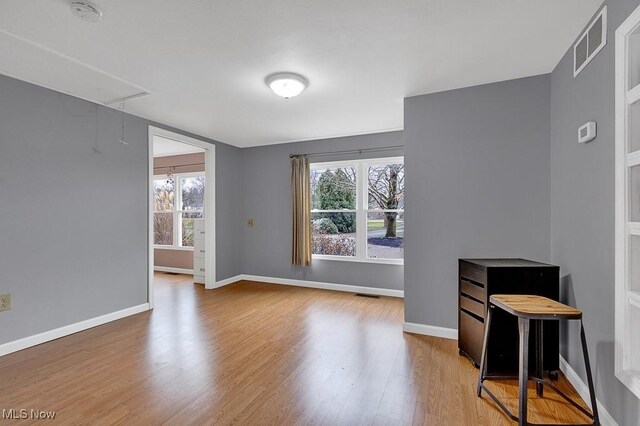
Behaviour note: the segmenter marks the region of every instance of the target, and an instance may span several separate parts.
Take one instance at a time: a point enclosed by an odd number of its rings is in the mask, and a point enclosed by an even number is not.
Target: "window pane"
[[[392,259],[403,259],[404,255],[404,212],[369,212],[367,215],[367,255],[369,258]]]
[[[404,164],[386,164],[382,165],[373,165],[368,168],[368,204],[370,209],[379,209],[383,210],[390,209],[404,209]]]
[[[628,189],[629,187],[628,202],[629,211],[628,214],[628,220],[634,222],[640,222],[640,165],[630,167],[629,172],[629,182]]]
[[[640,294],[640,236],[636,235],[628,235],[629,252],[628,253],[629,258],[628,261],[628,268],[629,273],[628,282],[628,288]]]
[[[341,256],[350,256],[352,257],[356,255],[356,213],[312,213],[312,253],[317,254]]]
[[[624,366],[631,370],[640,371],[640,357],[636,355],[640,352],[640,333],[638,333],[635,325],[640,324],[640,308],[630,303],[628,307],[629,311],[629,324],[633,324],[631,327],[626,327],[627,331],[627,342],[629,350],[628,354],[632,356],[627,357],[627,365]]]
[[[154,213],[154,244],[159,245],[173,245],[173,213]]]
[[[629,84],[628,88],[631,89],[640,84],[640,33],[636,32],[630,34],[628,40],[629,46],[628,50],[629,62],[628,72],[629,70]]]
[[[343,168],[319,169],[311,170],[312,209],[325,210],[348,209],[356,209],[356,171],[355,167],[345,167]]]
[[[198,219],[203,217],[203,214],[200,212],[182,212],[182,234],[181,245],[187,247],[194,247],[194,219]]]
[[[173,179],[155,179],[154,182],[154,211],[172,211],[174,208],[174,201],[175,197],[174,188],[174,183]]]
[[[640,101],[629,106],[629,117],[628,119],[629,123],[628,146],[628,153],[634,152],[640,149]]]
[[[195,177],[185,177],[180,179],[182,202],[182,206],[181,210],[189,211],[192,210],[203,210],[204,206],[205,182],[205,176],[197,176]]]

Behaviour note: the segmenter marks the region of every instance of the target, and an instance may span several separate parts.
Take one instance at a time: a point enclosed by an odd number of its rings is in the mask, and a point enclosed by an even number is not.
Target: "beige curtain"
[[[309,159],[305,156],[293,156],[291,159],[291,182],[293,215],[292,256],[292,264],[296,266],[301,266],[306,267],[311,265],[311,197],[310,178]]]

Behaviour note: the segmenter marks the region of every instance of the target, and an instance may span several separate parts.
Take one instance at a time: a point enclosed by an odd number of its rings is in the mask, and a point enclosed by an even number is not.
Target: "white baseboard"
[[[403,322],[403,331],[405,332],[425,335],[444,338],[455,340],[459,339],[458,338],[458,329],[446,328],[442,327],[423,324],[408,322]]]
[[[580,396],[591,409],[591,405],[588,386],[577,373],[560,354],[560,368],[568,380],[576,390]],[[602,401],[596,400],[598,405],[598,412],[601,424],[605,426],[617,426],[617,423],[601,402]]]
[[[237,275],[223,280],[217,281],[214,288],[219,288],[236,282],[240,281],[244,279],[242,275]]]
[[[18,351],[88,329],[129,316],[150,310],[150,305],[146,303],[118,311],[52,330],[24,338],[0,345],[0,356],[6,355],[10,353]]]
[[[313,281],[279,278],[241,274],[242,280],[254,281],[293,286],[330,290],[354,293],[356,293],[404,298],[404,291],[400,290],[368,287],[331,283]]]
[[[193,269],[187,269],[170,267],[160,266],[154,266],[154,271],[158,272],[162,272],[175,273],[193,275]]]

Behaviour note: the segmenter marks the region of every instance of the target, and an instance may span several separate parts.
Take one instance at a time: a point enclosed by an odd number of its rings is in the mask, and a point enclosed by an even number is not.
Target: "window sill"
[[[154,249],[168,250],[187,251],[192,251],[195,249],[192,247],[172,246],[164,246],[154,245]]]
[[[322,255],[312,255],[312,260],[330,261],[351,262],[359,263],[378,264],[384,264],[402,266],[404,265],[404,259],[375,259],[377,258],[360,259],[353,257],[340,256]]]

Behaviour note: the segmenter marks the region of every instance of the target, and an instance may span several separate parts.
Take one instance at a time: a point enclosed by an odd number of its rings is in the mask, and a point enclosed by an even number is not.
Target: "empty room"
[[[207,425],[640,425],[640,0],[497,1],[434,0],[254,1],[189,0],[2,0],[0,10],[0,424]]]

